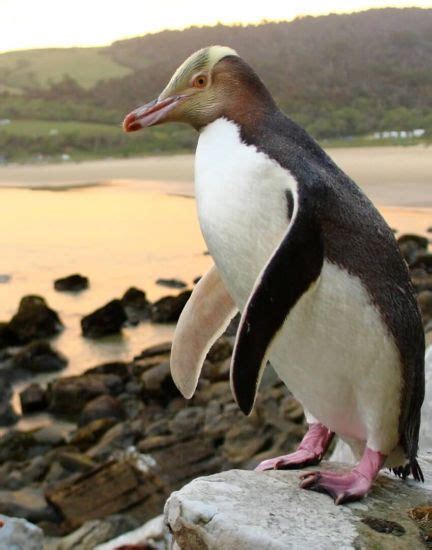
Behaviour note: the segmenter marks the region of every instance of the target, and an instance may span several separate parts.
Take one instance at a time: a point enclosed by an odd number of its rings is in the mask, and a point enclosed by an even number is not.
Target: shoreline
[[[110,159],[54,164],[28,165],[13,164],[0,167],[0,188],[11,188],[62,191],[108,185],[123,186],[137,186],[144,191],[156,191],[168,194],[193,196],[193,172],[194,154],[180,154],[179,155],[139,157],[126,159]],[[335,161],[365,192],[373,202],[381,206],[410,207],[432,207],[432,158],[431,149],[426,146],[403,147],[390,146],[384,147],[335,148],[326,150]]]

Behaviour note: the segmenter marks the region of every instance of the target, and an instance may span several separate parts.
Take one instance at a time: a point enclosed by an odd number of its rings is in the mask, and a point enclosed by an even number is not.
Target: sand
[[[0,167],[0,186],[46,188],[75,186],[107,183],[138,182],[145,189],[188,195],[193,194],[193,155],[173,155],[126,159],[112,159],[89,161],[78,163],[67,162],[60,164],[30,165],[9,165]],[[416,146],[414,147],[383,147],[339,148],[329,149],[328,152],[338,165],[358,183],[376,204],[383,206],[432,207],[432,147]]]

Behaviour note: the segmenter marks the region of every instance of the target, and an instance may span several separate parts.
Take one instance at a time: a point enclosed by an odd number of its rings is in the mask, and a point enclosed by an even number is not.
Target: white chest
[[[238,306],[242,309],[252,289],[258,275],[289,226],[287,199],[286,195],[289,190],[295,196],[297,187],[293,177],[263,153],[259,152],[254,146],[248,146],[241,142],[238,127],[233,123],[225,119],[218,119],[203,130],[200,136],[196,154],[195,175],[197,206],[202,231],[210,252],[226,284]]]

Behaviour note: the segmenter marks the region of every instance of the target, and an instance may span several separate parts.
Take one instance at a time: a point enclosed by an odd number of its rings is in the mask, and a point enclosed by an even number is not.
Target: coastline
[[[0,187],[58,190],[103,185],[137,185],[144,190],[187,196],[193,196],[193,154],[167,155],[125,159],[110,159],[76,162],[65,162],[58,164],[12,164],[0,167]],[[328,153],[342,169],[360,185],[373,202],[381,206],[432,207],[432,150],[426,146],[401,147],[390,146],[388,147],[369,147],[337,148],[327,149]]]

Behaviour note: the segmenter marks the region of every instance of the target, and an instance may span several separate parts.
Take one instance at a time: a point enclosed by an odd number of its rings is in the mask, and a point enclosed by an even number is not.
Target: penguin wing
[[[231,385],[234,396],[241,410],[246,414],[251,413],[263,368],[266,364],[271,343],[282,326],[290,311],[299,299],[318,278],[321,272],[324,259],[324,247],[321,228],[315,213],[313,197],[299,195],[295,200],[292,220],[284,236],[260,274],[243,312],[237,334],[231,365]]]
[[[181,314],[177,324],[172,345],[170,363],[172,377],[177,387],[185,398],[191,398],[195,391],[204,360],[210,348],[217,339],[225,330],[237,311],[236,307],[214,265],[198,282]]]

